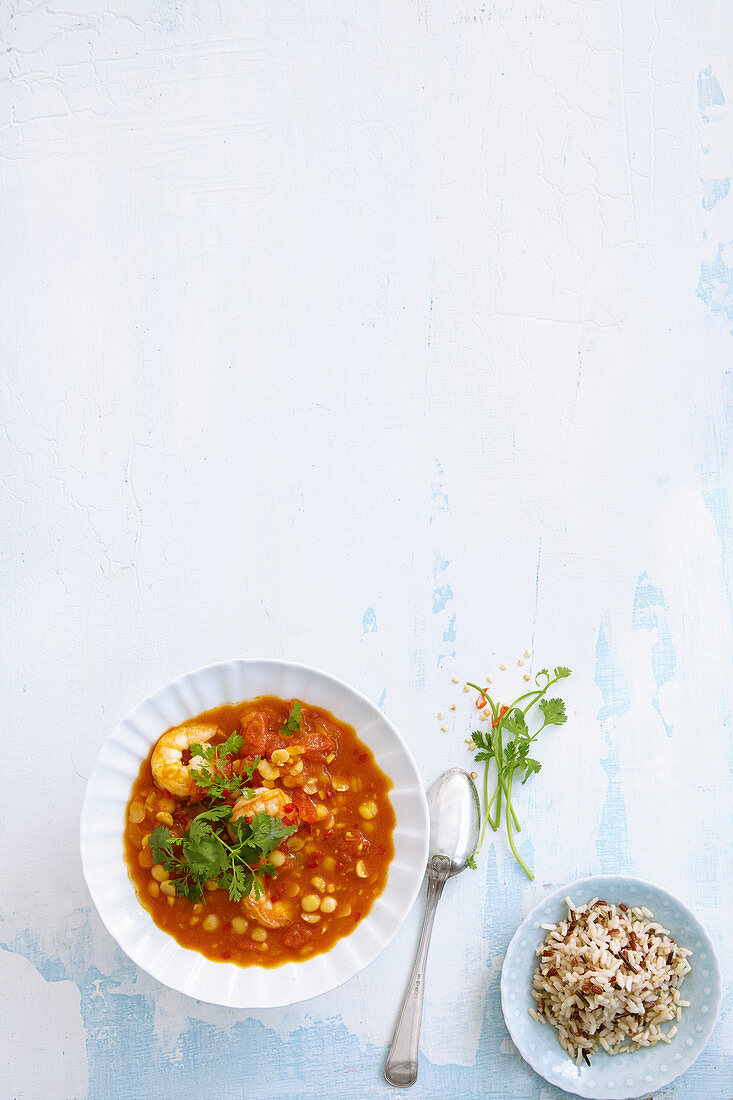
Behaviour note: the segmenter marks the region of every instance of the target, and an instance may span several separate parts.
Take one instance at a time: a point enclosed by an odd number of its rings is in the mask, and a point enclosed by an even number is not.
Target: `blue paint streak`
[[[453,594],[451,585],[447,584],[441,587],[436,587],[433,592],[433,613],[436,614],[444,610],[448,602],[453,599]]]
[[[387,694],[387,690],[385,686],[381,693],[377,704],[380,709],[384,710]]]
[[[436,461],[437,472],[438,476],[436,480],[431,486],[431,497],[434,513],[446,513],[451,514],[451,511],[447,494],[444,489],[442,483],[442,477],[443,471],[441,463]]]
[[[596,652],[596,666],[595,681],[602,693],[603,705],[597,716],[599,721],[603,721],[612,716],[621,717],[630,710],[630,693],[627,679],[616,664],[616,652],[610,637],[610,626],[607,619],[600,626]]]
[[[436,552],[434,552],[433,577],[437,578],[438,574],[444,572],[449,567],[450,563],[449,559],[444,559]]]
[[[706,123],[710,121],[707,109],[711,106],[723,106],[726,101],[720,84],[712,74],[712,66],[708,66],[705,70],[699,72],[697,80],[698,102],[700,116]]]
[[[651,657],[652,669],[657,689],[670,680],[676,671],[677,661],[671,631],[667,622],[667,606],[662,590],[652,585],[645,571],[638,579],[633,608],[632,624],[635,630],[644,630],[657,634],[652,646]],[[653,705],[663,722],[668,737],[672,735],[673,727],[668,725],[663,717],[657,694],[652,701]]]
[[[608,755],[600,760],[608,781],[596,845],[602,872],[613,873],[628,869],[631,859],[625,804],[619,781],[619,759],[610,731],[604,729],[604,737],[608,750]],[[604,721],[613,716],[620,717],[630,710],[630,695],[628,681],[617,665],[615,648],[610,637],[610,627],[607,620],[601,624],[596,649],[596,662],[595,681],[603,695],[603,705],[598,714],[599,721]]]
[[[728,321],[733,323],[733,268],[727,266],[723,258],[723,250],[730,242],[719,245],[715,259],[709,263],[704,261],[701,265],[701,274],[698,282],[697,293],[698,298],[708,306],[712,315],[721,315]]]
[[[373,607],[369,607],[364,612],[362,620],[362,629],[364,634],[377,632],[377,624],[376,615]]]
[[[618,753],[608,732],[604,735],[609,754],[600,761],[607,776],[608,782],[596,844],[602,873],[618,873],[627,871],[631,865],[631,853],[629,841],[625,802],[619,782],[619,764]]]
[[[703,191],[702,206],[707,211],[712,210],[718,202],[725,198],[729,194],[730,188],[730,178],[725,178],[721,180],[710,179],[701,181],[703,185]]]

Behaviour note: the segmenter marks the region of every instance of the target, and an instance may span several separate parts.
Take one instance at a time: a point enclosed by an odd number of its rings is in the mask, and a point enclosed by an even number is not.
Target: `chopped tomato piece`
[[[294,789],[292,796],[292,800],[301,819],[306,822],[311,823],[318,821],[319,819],[315,803],[301,790]]]
[[[263,712],[250,718],[241,731],[245,742],[239,754],[249,757],[269,757],[274,750],[278,748],[287,747],[288,739],[281,735],[278,730],[271,730],[268,715]]]
[[[331,754],[336,752],[337,745],[335,739],[323,733],[315,732],[306,732],[301,734],[299,743],[303,749],[302,755],[307,758],[313,758],[326,757]]]

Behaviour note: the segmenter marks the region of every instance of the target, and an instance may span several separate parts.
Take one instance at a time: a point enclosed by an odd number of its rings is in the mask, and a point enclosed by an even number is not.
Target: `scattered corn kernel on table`
[[[133,965],[102,927],[80,876],[77,824],[86,781],[106,734],[137,701],[185,670],[233,656],[275,656],[311,664],[347,680],[380,706],[406,738],[427,786],[449,765],[472,766],[466,742],[477,718],[465,679],[488,678],[501,701],[545,665],[568,664],[567,725],[546,730],[538,751],[543,770],[519,790],[520,852],[537,873],[530,883],[499,833],[484,846],[477,868],[448,883],[437,917],[428,972],[420,1073],[412,1098],[562,1099],[522,1061],[507,1034],[498,1001],[502,958],[514,930],[543,893],[585,873],[625,872],[653,880],[691,904],[716,943],[725,973],[722,1017],[703,1056],[655,1100],[730,1100],[733,986],[730,766],[733,546],[732,212],[733,68],[720,6],[713,3],[390,3],[90,3],[74,6],[10,0],[0,12],[3,82],[0,338],[4,352],[3,639],[6,708],[0,1096],[19,1099],[390,1097],[381,1073],[418,938],[422,899],[379,959],[343,987],[309,1002],[267,1012],[217,1008],[166,989]]]

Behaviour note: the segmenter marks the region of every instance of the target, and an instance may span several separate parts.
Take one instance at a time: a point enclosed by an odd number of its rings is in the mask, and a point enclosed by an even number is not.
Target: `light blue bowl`
[[[659,1090],[688,1069],[705,1047],[715,1025],[721,1001],[721,972],[711,939],[692,912],[674,896],[646,881],[625,876],[603,875],[581,879],[557,889],[538,904],[519,927],[509,945],[502,968],[501,995],[503,1014],[514,1044],[534,1070],[552,1084],[589,1100],[630,1100]],[[535,1005],[530,992],[537,961],[535,951],[546,935],[540,924],[556,923],[568,913],[563,899],[568,895],[577,906],[597,897],[631,906],[647,906],[679,945],[694,952],[689,960],[692,969],[681,986],[681,997],[691,1005],[683,1010],[677,1033],[669,1044],[661,1042],[628,1054],[610,1056],[598,1049],[592,1054],[590,1066],[576,1064],[561,1048],[555,1028],[534,1021],[527,1010]]]

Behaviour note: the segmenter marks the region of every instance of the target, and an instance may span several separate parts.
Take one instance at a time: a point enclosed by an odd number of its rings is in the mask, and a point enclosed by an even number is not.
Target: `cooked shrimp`
[[[254,897],[254,891],[242,900],[242,905],[247,916],[256,921],[261,925],[268,928],[282,928],[294,922],[294,908],[293,903],[286,901],[273,902],[266,893],[262,893],[258,899]]]
[[[203,763],[202,757],[194,757],[187,764],[183,763],[183,752],[195,743],[209,742],[220,731],[218,726],[208,724],[180,725],[161,736],[151,757],[151,768],[155,782],[161,788],[168,791],[174,796],[182,798],[190,795],[194,781],[190,774],[190,769],[200,767]]]
[[[241,797],[235,802],[230,819],[235,820],[244,816],[253,816],[260,813],[265,813],[272,817],[284,818],[284,806],[291,804],[291,799],[287,793],[281,789],[261,787],[254,790],[253,796],[249,798]]]

